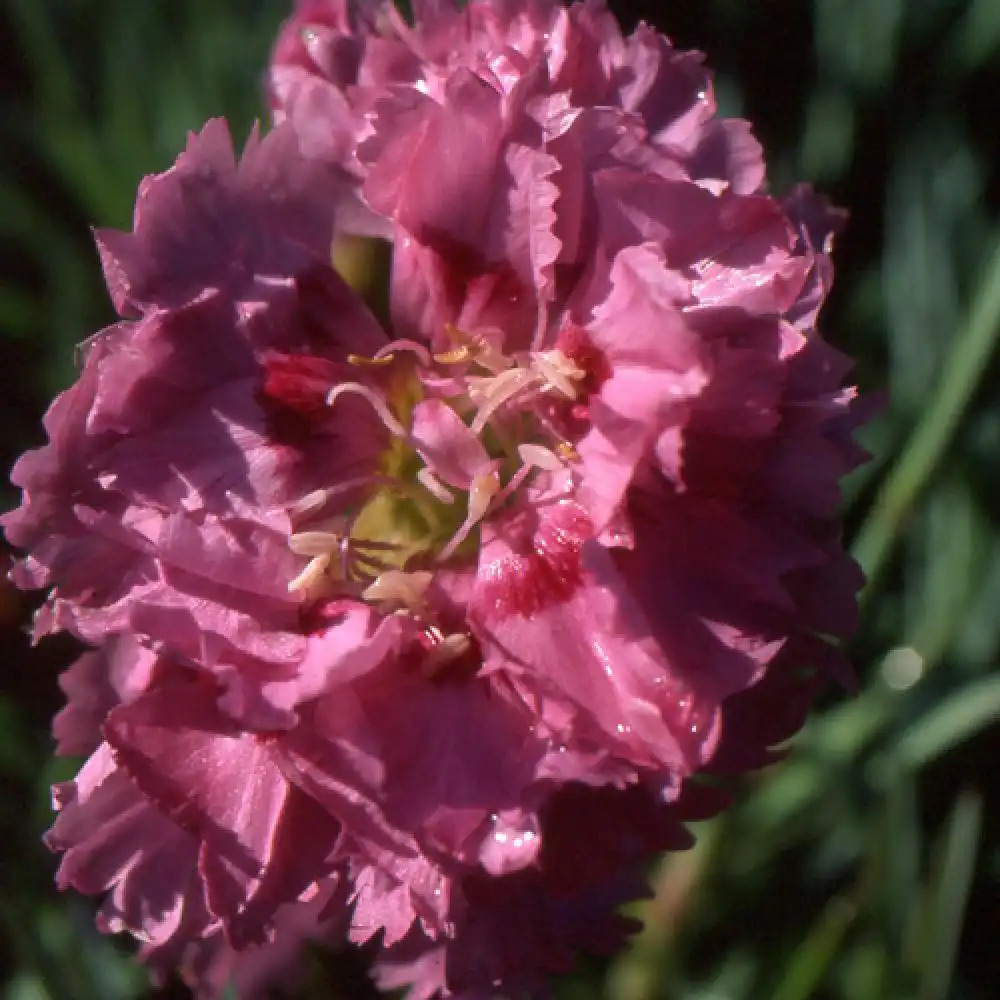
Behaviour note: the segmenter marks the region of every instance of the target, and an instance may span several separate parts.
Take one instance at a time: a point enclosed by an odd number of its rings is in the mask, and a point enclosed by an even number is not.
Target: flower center
[[[489,336],[475,337],[450,327],[453,349],[434,355],[413,341],[394,341],[371,358],[349,357],[359,378],[335,382],[325,393],[325,407],[334,409],[345,395],[364,398],[388,432],[388,444],[379,459],[377,474],[305,497],[291,513],[303,526],[289,538],[292,550],[310,560],[288,587],[312,599],[344,593],[391,610],[423,616],[423,596],[435,567],[475,556],[479,526],[486,518],[507,505],[518,490],[536,474],[559,473],[576,457],[572,446],[552,419],[553,407],[574,407],[587,373],[560,349],[505,355]],[[314,399],[317,366],[298,366],[309,372],[310,400]],[[282,373],[296,368],[284,362]]]

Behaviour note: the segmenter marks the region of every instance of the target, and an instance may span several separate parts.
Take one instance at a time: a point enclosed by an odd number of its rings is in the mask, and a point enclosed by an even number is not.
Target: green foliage
[[[993,0],[770,0],[676,0],[669,4],[618,4],[619,13],[651,19],[683,44],[707,50],[725,106],[752,117],[768,151],[774,187],[809,178],[851,209],[852,223],[838,250],[837,286],[824,323],[827,337],[857,359],[863,389],[889,388],[890,400],[864,439],[877,458],[845,485],[845,512],[856,554],[871,577],[854,652],[862,687],[857,697],[830,696],[782,763],[746,782],[732,811],[697,828],[698,848],[666,858],[653,874],[657,898],[636,908],[647,924],[631,951],[609,963],[588,963],[558,986],[561,1000],[935,1000],[994,997],[1000,969],[994,942],[1000,856],[983,849],[1000,824],[1000,794],[992,763],[1000,735],[1000,624],[1000,400],[992,393],[1000,322],[1000,149],[994,108],[1000,80],[1000,6]],[[269,45],[286,5],[280,0],[6,0],[1,16],[20,56],[4,73],[10,84],[0,109],[6,155],[0,163],[0,361],[17,374],[4,398],[5,459],[37,440],[42,402],[71,378],[72,344],[110,318],[86,226],[127,224],[137,179],[172,162],[187,130],[224,113],[240,136],[263,111],[259,81]],[[118,946],[93,931],[87,901],[56,897],[50,887],[52,863],[36,843],[48,820],[45,788],[54,778],[44,726],[58,700],[51,678],[59,657],[28,654],[15,636],[0,699],[0,870],[5,1000],[124,1000],[145,995],[145,980]],[[342,997],[342,958],[316,964],[314,996]]]
[[[72,349],[82,332],[110,319],[88,235],[88,225],[120,227],[128,225],[138,179],[173,162],[188,133],[212,116],[225,115],[239,138],[265,113],[261,83],[268,50],[286,7],[280,0],[215,0],[211,3],[112,0],[5,0],[5,16],[23,59],[9,70],[17,75],[0,113],[7,155],[0,163],[0,208],[7,254],[15,247],[22,260],[12,278],[0,280],[0,315],[6,335],[42,340],[37,373],[48,396],[71,380]]]

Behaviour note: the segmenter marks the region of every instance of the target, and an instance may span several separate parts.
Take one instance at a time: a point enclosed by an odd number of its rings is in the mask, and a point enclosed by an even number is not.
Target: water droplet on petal
[[[532,813],[525,814],[517,811],[509,819],[501,816],[495,822],[496,827],[483,843],[480,849],[479,857],[485,869],[495,875],[504,875],[530,865],[536,859],[540,844],[537,817]]]

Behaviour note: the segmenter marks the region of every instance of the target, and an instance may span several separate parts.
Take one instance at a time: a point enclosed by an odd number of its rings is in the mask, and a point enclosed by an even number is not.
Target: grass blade
[[[869,593],[878,579],[915,501],[937,467],[977,386],[1000,335],[1000,244],[998,240],[972,305],[965,327],[956,338],[955,346],[949,355],[934,394],[896,464],[890,472],[859,532],[852,552],[867,575]]]
[[[942,858],[931,895],[932,917],[923,953],[927,963],[923,966],[918,1000],[943,1000],[952,980],[962,927],[977,858],[982,825],[982,798],[977,793],[966,791],[960,795],[951,814],[944,840]]]

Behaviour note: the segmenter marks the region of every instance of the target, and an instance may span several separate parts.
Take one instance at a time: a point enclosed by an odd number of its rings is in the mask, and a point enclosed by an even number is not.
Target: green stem
[[[916,499],[938,465],[983,374],[1000,332],[1000,245],[999,241],[976,295],[965,326],[948,357],[935,393],[885,482],[858,534],[852,551],[868,578],[867,594],[871,592],[886,564],[888,557]]]

